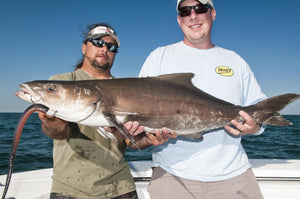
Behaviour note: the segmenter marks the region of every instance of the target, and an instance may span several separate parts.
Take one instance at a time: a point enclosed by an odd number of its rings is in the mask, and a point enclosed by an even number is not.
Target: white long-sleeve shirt
[[[191,72],[195,74],[192,80],[193,84],[200,89],[218,98],[237,105],[248,106],[266,98],[247,63],[235,52],[218,47],[207,49],[198,49],[187,46],[182,41],[174,44],[158,48],[151,53],[146,60],[140,72],[140,77],[151,76],[155,76],[163,74],[187,72]],[[152,166],[156,167],[159,166],[173,175],[188,179],[200,181],[217,181],[227,179],[238,175],[244,172],[251,166],[249,162],[246,154],[241,144],[241,137],[231,135],[223,130],[217,130],[203,135],[203,140],[192,140],[179,136],[175,139],[170,139],[168,142],[154,148]],[[257,134],[262,133],[263,127]]]

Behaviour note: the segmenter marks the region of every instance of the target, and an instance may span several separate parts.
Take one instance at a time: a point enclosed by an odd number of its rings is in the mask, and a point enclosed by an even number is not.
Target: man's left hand
[[[239,111],[240,116],[245,120],[243,121],[245,122],[241,123],[236,120],[232,120],[231,123],[231,124],[235,126],[237,128],[234,128],[230,126],[224,126],[225,130],[232,134],[236,136],[246,135],[249,134],[253,134],[257,132],[261,127],[261,125],[256,123],[251,116],[244,111]]]

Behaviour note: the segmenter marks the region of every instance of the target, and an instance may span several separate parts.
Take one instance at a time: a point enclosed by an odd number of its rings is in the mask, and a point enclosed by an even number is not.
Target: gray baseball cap
[[[117,43],[118,45],[118,47],[120,47],[120,43],[119,39],[115,33],[115,31],[108,27],[104,26],[98,26],[94,28],[90,31],[89,32],[86,37],[86,39],[97,39],[107,35],[111,36]]]

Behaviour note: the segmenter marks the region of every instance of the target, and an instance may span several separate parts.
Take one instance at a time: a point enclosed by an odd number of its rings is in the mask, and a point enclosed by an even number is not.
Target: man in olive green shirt
[[[137,194],[135,190],[135,185],[128,165],[124,158],[124,154],[127,146],[135,148],[129,140],[123,139],[115,128],[104,128],[118,137],[117,142],[105,138],[100,135],[95,127],[86,126],[61,120],[55,117],[50,117],[43,113],[39,113],[39,117],[42,122],[42,129],[45,134],[54,139],[53,156],[53,180],[50,199],[76,199],[127,198],[137,198]],[[78,80],[107,79],[113,78],[110,71],[114,61],[117,51],[120,46],[120,42],[114,29],[105,23],[100,24],[95,24],[89,27],[89,31],[84,40],[82,47],[83,59],[76,67],[75,71],[63,74],[52,76],[50,80],[67,80],[74,81]],[[143,127],[138,125],[138,122],[126,122],[125,126],[135,137],[136,143],[141,147],[160,144],[168,140],[169,137],[177,136],[164,130],[162,134],[158,132],[154,135],[147,133],[143,133]]]

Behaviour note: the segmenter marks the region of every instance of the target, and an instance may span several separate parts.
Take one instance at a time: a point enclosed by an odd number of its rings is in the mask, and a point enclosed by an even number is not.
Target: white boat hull
[[[265,199],[283,199],[281,198],[294,199],[300,199],[300,160],[283,160],[261,159],[250,159],[253,169]],[[44,169],[25,172],[17,173],[13,174],[9,189],[6,198],[10,197],[18,199],[49,199],[51,184],[52,168]],[[133,161],[129,163],[132,174],[135,179],[138,194],[140,199],[150,199],[149,195],[147,191],[148,184],[152,174],[152,171],[150,167],[151,161]],[[0,175],[0,194],[2,195],[6,178],[6,175]]]

